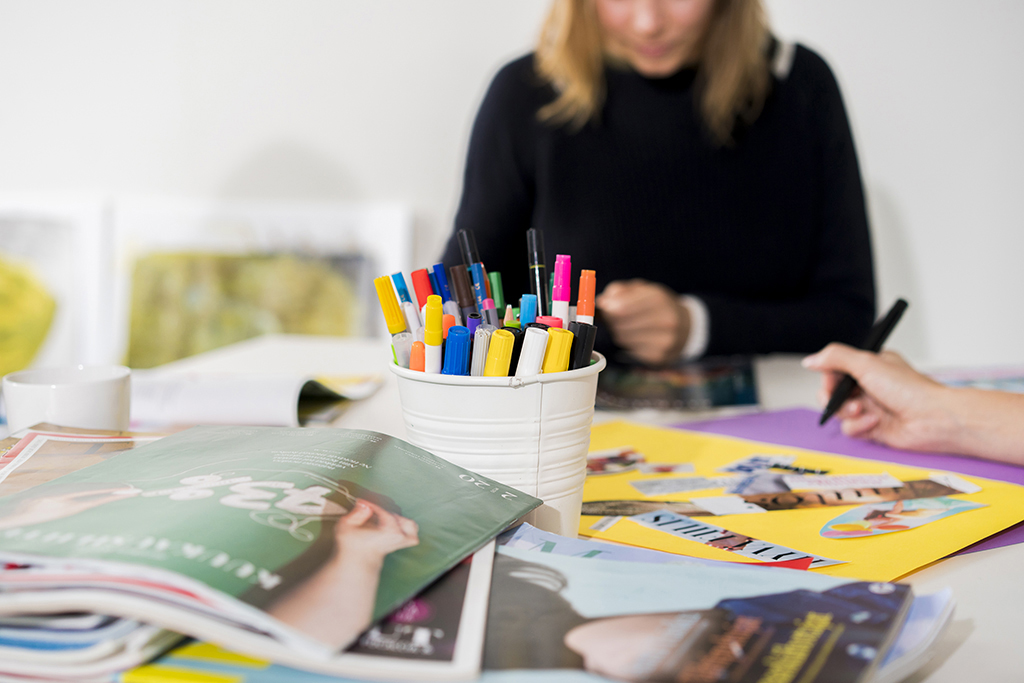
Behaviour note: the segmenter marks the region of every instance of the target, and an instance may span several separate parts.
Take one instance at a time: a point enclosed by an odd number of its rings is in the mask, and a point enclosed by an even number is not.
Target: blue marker
[[[470,337],[469,330],[462,326],[453,326],[448,329],[448,334],[445,344],[445,351],[444,364],[440,374],[449,375],[468,375],[470,370]]]
[[[525,294],[521,297],[520,304],[520,325],[524,330],[527,324],[535,322],[537,314],[538,299],[536,295],[532,294]]]
[[[477,310],[482,312],[484,300],[488,298],[487,289],[487,281],[482,262],[471,263],[470,268],[473,285],[473,292],[476,302]]]
[[[400,271],[391,275],[395,288],[401,302],[407,302],[412,303],[412,300],[409,294],[403,274]]]
[[[433,277],[436,282],[435,290],[442,298],[443,302],[451,301],[452,299],[448,284],[445,268],[441,262],[433,266]]]
[[[427,271],[432,291],[437,294],[442,296],[442,304],[445,300],[443,295],[440,291],[438,283],[434,271]]]

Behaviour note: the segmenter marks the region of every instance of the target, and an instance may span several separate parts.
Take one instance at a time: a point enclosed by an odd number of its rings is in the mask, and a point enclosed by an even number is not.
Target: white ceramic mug
[[[3,378],[2,387],[6,407],[8,427],[12,433],[41,422],[47,422],[67,427],[108,430],[126,430],[129,424],[130,410],[130,369],[123,366],[74,366],[25,370],[9,374]]]

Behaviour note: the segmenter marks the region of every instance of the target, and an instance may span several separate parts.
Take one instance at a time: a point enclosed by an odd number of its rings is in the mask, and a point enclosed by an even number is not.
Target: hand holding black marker
[[[862,348],[867,351],[878,353],[909,304],[903,299],[898,299],[884,317],[876,322],[869,332]],[[833,391],[818,424],[823,426],[827,420],[834,415],[857,387],[857,381],[851,376],[845,373]]]

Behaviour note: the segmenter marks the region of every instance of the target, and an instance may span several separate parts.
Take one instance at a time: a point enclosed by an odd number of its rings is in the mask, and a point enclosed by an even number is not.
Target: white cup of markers
[[[442,263],[411,273],[415,304],[402,273],[375,278],[374,283],[392,342],[395,365],[415,371],[458,376],[523,377],[578,369],[590,365],[596,333],[593,323],[596,281],[594,270],[583,270],[580,274],[577,305],[573,316],[569,304],[571,261],[569,255],[556,255],[549,315],[544,315],[544,302],[534,293],[521,295],[518,311],[504,301],[500,272],[487,273],[480,262],[451,267],[449,278]]]

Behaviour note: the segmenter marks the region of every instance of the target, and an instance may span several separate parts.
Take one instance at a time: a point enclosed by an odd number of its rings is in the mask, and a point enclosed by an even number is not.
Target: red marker
[[[558,317],[552,316],[536,316],[535,322],[544,324],[549,327],[559,328],[563,328],[562,319]]]
[[[410,273],[418,304],[418,308],[422,309],[427,304],[427,297],[434,294],[430,281],[427,269],[421,269]]]
[[[456,321],[454,315],[448,314],[444,314],[442,318],[442,335],[444,340],[447,340],[448,336],[449,328],[455,325]]]
[[[595,310],[596,286],[596,274],[594,270],[582,270],[579,284],[577,305],[576,312],[576,321],[582,323],[593,324]]]

